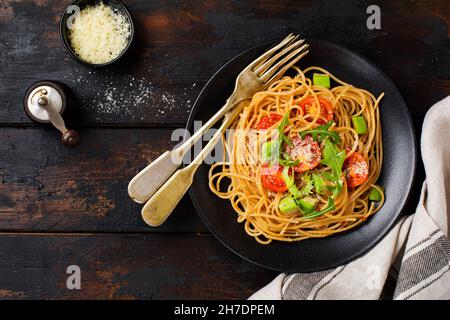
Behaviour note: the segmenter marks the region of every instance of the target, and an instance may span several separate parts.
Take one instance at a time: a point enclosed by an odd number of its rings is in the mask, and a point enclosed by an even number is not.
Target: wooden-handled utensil
[[[129,195],[134,201],[142,203],[152,197],[142,210],[142,214],[146,222],[154,227],[163,223],[192,183],[193,176],[199,164],[194,163],[185,168],[178,171],[173,177],[169,179],[181,164],[185,154],[207,130],[226,114],[234,109],[239,102],[249,99],[257,92],[265,89],[272,83],[282,77],[286,71],[308,53],[308,44],[304,44],[304,39],[298,40],[298,37],[291,34],[271,49],[267,51],[251,63],[238,75],[234,91],[223,107],[183,144],[174,150],[163,153],[159,158],[154,161],[131,180],[128,186]],[[208,152],[215,144],[218,138],[215,134],[213,138],[195,160],[201,159],[200,163]],[[163,195],[164,190],[157,190],[162,186],[165,191],[166,184],[170,184],[172,195]],[[225,119],[220,131],[226,129],[229,119]]]
[[[193,178],[196,171],[205,158],[212,150],[215,146],[223,132],[240,113],[240,109],[235,109],[230,113],[226,114],[223,122],[221,126],[208,143],[189,165],[182,169],[176,171],[150,199],[144,206],[141,213],[145,222],[151,226],[156,227],[161,225],[167,218],[181,199],[193,182]]]
[[[298,37],[291,34],[274,47],[266,52],[254,61],[241,72],[237,78],[235,88],[230,97],[222,108],[215,114],[198,130],[185,142],[177,148],[171,151],[167,151],[137,174],[130,182],[128,186],[128,191],[130,198],[139,203],[145,203],[163,184],[176,170],[181,164],[184,156],[190,149],[202,136],[209,129],[240,101],[251,98],[254,93],[262,90],[274,81],[279,79],[288,69],[307,53],[308,44],[304,44],[304,39],[297,40]]]

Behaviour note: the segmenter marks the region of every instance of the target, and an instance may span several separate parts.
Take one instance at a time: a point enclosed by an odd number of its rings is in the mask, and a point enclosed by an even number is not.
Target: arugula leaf
[[[282,166],[286,167],[290,167],[298,165],[300,161],[298,160],[292,160],[292,159],[289,154],[288,154],[284,152],[281,153],[283,157],[280,157],[279,162]]]
[[[278,130],[279,141],[281,141],[280,146],[281,146],[283,142],[287,143],[288,145],[292,147],[293,145],[292,141],[284,134],[284,130],[285,128],[289,123],[289,112],[285,112],[287,113],[284,115],[282,120],[280,124],[277,129],[279,129]]]
[[[319,211],[314,211],[305,215],[304,217],[310,219],[315,218],[331,211],[335,209],[335,204],[334,199],[330,197],[328,200],[327,206],[323,209]]]
[[[331,172],[325,171],[324,173],[323,171],[321,175],[324,176],[322,177],[329,181],[332,181],[333,179],[333,174]]]
[[[335,184],[334,186],[328,186],[329,190],[331,190],[332,194],[332,195],[335,199],[339,194],[341,191],[343,187],[343,183],[342,179],[339,179]]]
[[[289,175],[289,168],[285,167],[282,172],[282,176],[287,186],[290,195],[294,200],[301,212],[303,212],[299,204],[300,200],[305,199],[311,193],[314,186],[314,178],[312,178],[310,174],[303,175],[303,179],[306,184],[300,189],[298,189],[295,183],[294,177]],[[327,207],[319,211],[313,211],[309,212],[304,216],[307,218],[314,218],[331,211],[335,209],[334,199],[331,196],[328,200]]]
[[[295,181],[293,177],[289,175],[289,168],[285,166],[282,172],[282,177],[287,186],[288,190],[292,196],[292,197],[297,198],[297,199],[302,197],[302,195],[300,191],[295,184]]]
[[[296,165],[289,162],[284,162],[285,164],[283,165],[282,162],[282,146],[283,142],[285,142],[292,146],[292,141],[284,134],[284,130],[285,128],[289,123],[289,112],[286,112],[286,113],[283,117],[281,122],[277,128],[278,134],[278,138],[271,141],[272,145],[272,159],[271,164],[278,163],[284,166],[287,165],[288,166],[292,166]],[[286,159],[289,160],[291,159]]]
[[[303,139],[306,135],[310,134],[312,137],[314,141],[322,142],[326,137],[330,137],[333,141],[334,143],[338,143],[340,142],[340,138],[338,134],[336,132],[332,131],[328,131],[328,130],[331,126],[333,123],[333,121],[329,121],[329,122],[323,125],[317,127],[313,129],[304,131],[300,133],[300,135]]]
[[[311,134],[311,135],[315,141],[322,142],[326,137],[330,137],[333,141],[333,143],[340,143],[340,141],[341,141],[339,136],[336,132],[332,131],[331,132],[326,130],[317,129],[313,129],[311,130],[307,130],[299,133],[303,140],[306,135]]]
[[[314,186],[313,181],[310,174],[307,173],[303,175],[303,179],[305,183],[305,185],[300,189],[301,197],[304,197],[310,194],[311,193]]]
[[[280,165],[282,165],[284,167],[292,167],[298,165],[300,161],[298,160],[292,161],[294,160],[288,159],[289,160],[280,159],[279,161]]]
[[[342,168],[346,155],[345,149],[341,151],[326,138],[324,148],[322,154],[323,158],[321,161],[321,163],[331,168],[331,180],[336,185],[331,189],[333,193],[333,196],[337,196],[341,190],[343,185],[343,182],[341,178],[342,174]]]
[[[290,138],[283,134],[282,141],[289,145],[291,147],[293,147],[294,146]]]
[[[284,128],[288,125],[289,121],[289,112],[285,112],[287,113],[284,115],[280,124],[277,128],[280,137],[283,136],[284,136]]]
[[[332,175],[334,179],[338,179],[341,177],[342,169],[343,164],[346,156],[345,150],[339,150],[337,146],[333,145],[328,139],[325,141],[325,145],[322,152],[323,158],[321,161],[321,163],[331,168],[332,170]]]
[[[333,131],[332,131],[314,129],[312,130],[308,130],[301,132],[300,131],[300,135],[303,139],[307,134],[311,134],[314,140],[315,141],[322,142],[326,137],[330,137],[334,141],[332,142],[337,143],[341,142],[341,139],[337,133]]]
[[[325,180],[322,175],[323,174],[313,173],[312,175],[312,179],[314,186],[315,189],[318,194],[320,194],[327,190],[327,185]]]
[[[323,130],[329,131],[328,130],[334,122],[330,120],[330,121],[325,124],[319,126],[314,129]]]
[[[300,189],[296,186],[294,177],[290,175],[289,174],[289,168],[285,166],[282,172],[282,177],[284,181],[285,182],[289,192],[294,199],[299,199],[309,195],[311,193],[314,186],[310,175],[308,174],[303,175],[303,179],[305,183],[305,185]]]
[[[338,196],[338,195],[341,190],[343,186],[343,181],[344,180],[340,179],[337,181],[335,181],[335,180],[332,173],[330,172],[324,172],[321,174],[325,181],[326,189],[332,192],[332,196],[334,197]]]

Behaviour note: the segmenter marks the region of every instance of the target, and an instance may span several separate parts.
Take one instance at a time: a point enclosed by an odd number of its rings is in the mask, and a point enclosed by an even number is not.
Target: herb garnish
[[[338,195],[341,190],[343,186],[343,182],[341,177],[342,175],[342,167],[346,157],[346,153],[345,150],[339,150],[338,147],[331,143],[329,139],[326,139],[324,143],[325,143],[322,154],[323,156],[321,163],[329,167],[331,170],[330,180],[335,184],[329,187],[332,192],[334,197]]]
[[[309,218],[310,219],[315,218],[331,211],[335,209],[335,203],[332,197],[328,198],[328,202],[326,208],[325,208],[322,210],[318,211],[314,211],[309,213],[304,216],[305,218]]]
[[[300,137],[301,135],[302,139],[307,135],[311,135],[314,141],[321,142],[327,137],[328,137],[333,140],[334,143],[340,143],[340,138],[338,134],[336,132],[332,131],[328,131],[328,130],[331,126],[333,123],[333,121],[329,121],[329,122],[323,125],[317,127],[313,129],[300,132]]]

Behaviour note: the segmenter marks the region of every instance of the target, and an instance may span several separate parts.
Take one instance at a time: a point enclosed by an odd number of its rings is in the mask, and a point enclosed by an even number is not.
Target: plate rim
[[[342,45],[329,41],[321,39],[310,38],[306,41],[325,44],[327,46],[331,46],[355,56],[374,68],[386,81],[386,82],[396,90],[402,103],[400,107],[404,109],[410,127],[412,131],[412,149],[413,160],[411,170],[411,174],[408,180],[408,191],[401,204],[401,208],[390,221],[374,239],[371,244],[349,256],[345,261],[325,266],[322,268],[315,268],[308,271],[298,271],[287,269],[283,269],[272,266],[268,266],[243,255],[230,245],[216,232],[203,213],[201,206],[192,188],[189,189],[189,196],[198,215],[213,236],[229,250],[246,261],[263,268],[279,272],[318,272],[331,269],[345,265],[357,259],[372,249],[381,242],[394,227],[405,212],[406,205],[410,199],[416,179],[418,156],[418,147],[416,130],[408,107],[401,93],[391,79],[374,63],[365,57]],[[186,126],[187,132],[191,133],[194,121],[199,108],[199,101],[203,95],[217,76],[232,63],[250,52],[271,44],[276,44],[277,40],[267,40],[242,51],[225,62],[207,81],[198,95],[190,112]]]

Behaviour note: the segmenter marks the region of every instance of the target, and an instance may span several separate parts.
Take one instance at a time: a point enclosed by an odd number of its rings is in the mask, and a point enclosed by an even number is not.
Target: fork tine
[[[268,76],[264,78],[265,83],[271,83],[278,80],[294,65],[302,58],[307,54],[309,53],[309,50],[307,50],[298,55],[294,58],[280,70],[273,75],[273,76],[269,78]]]
[[[287,55],[291,52],[298,48],[298,47],[306,40],[302,39],[298,41],[293,43],[285,48],[280,52],[275,55],[268,60],[262,65],[258,68],[253,70],[257,76],[261,77],[274,63],[285,55]]]
[[[308,53],[309,53],[309,50],[306,50],[306,51],[302,53],[297,57],[295,58],[279,72],[276,73],[273,77],[268,80],[268,83],[272,83],[272,82],[277,80],[281,78],[284,74],[285,73],[296,63]]]
[[[283,42],[285,41],[280,42],[279,45],[276,46],[267,52],[267,56],[266,53],[261,56],[262,58],[264,55],[264,59],[262,59],[257,63],[250,68],[254,70],[261,68],[262,65],[266,63],[269,58],[270,60],[272,56],[278,51],[283,51],[288,47],[292,46],[293,43],[297,40],[299,36],[297,35],[292,35],[292,37],[288,40],[290,41]]]
[[[280,61],[278,62],[267,71],[259,78],[266,83],[270,81],[271,82],[280,78],[284,73],[304,56],[310,51],[307,50],[301,54],[301,52],[310,46],[308,44],[304,44],[304,45],[292,52]],[[283,68],[280,70],[278,69]]]
[[[250,64],[248,65],[246,69],[250,69],[251,70],[265,62],[272,54],[281,48],[289,44],[299,36],[297,35],[295,36],[291,33],[278,44],[269,50],[267,51],[255,60]]]

